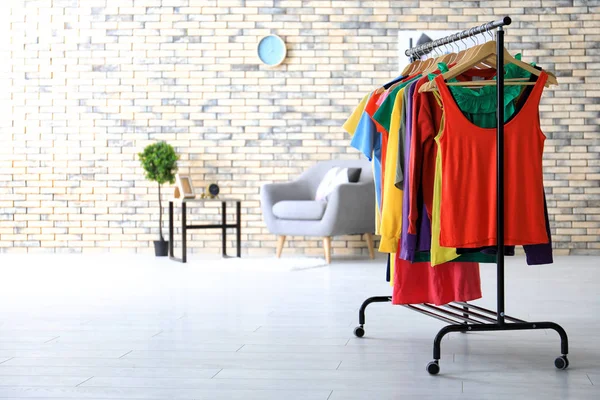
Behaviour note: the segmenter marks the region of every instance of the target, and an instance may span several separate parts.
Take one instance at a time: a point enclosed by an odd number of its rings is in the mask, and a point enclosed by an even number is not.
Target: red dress
[[[442,199],[440,211],[441,221],[440,244],[445,247],[464,248],[475,248],[496,245],[496,128],[480,128],[468,120],[459,109],[442,77],[438,76],[435,80],[442,100],[445,116],[443,133],[439,141],[442,154]],[[545,222],[542,159],[545,136],[541,131],[538,106],[547,76],[543,70],[522,109],[504,124],[504,232],[506,245],[523,245],[549,243]]]
[[[400,241],[396,255],[396,266],[394,270],[392,303],[397,305],[408,304],[431,303],[437,305],[442,305],[454,301],[471,301],[482,297],[479,264],[475,262],[449,262],[434,267],[428,262],[413,263],[399,258],[401,242]]]

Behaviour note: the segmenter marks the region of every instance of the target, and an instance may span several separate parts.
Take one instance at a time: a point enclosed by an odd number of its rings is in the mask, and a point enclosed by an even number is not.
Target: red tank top
[[[437,76],[436,82],[443,104],[445,120],[442,136],[439,141],[442,154],[442,192],[440,213],[441,219],[440,245],[445,247],[464,248],[473,248],[496,245],[496,128],[480,128],[467,119],[456,104],[442,76]],[[504,124],[504,175],[505,245],[543,244],[549,241],[545,226],[542,159],[545,136],[540,128],[538,106],[547,77],[546,73],[542,71],[534,87],[522,108]]]

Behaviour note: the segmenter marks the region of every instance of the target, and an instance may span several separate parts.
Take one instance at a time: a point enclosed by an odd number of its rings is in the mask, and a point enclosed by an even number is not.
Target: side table
[[[237,257],[241,258],[241,201],[234,199],[197,199],[173,199],[169,201],[169,259],[185,263],[187,262],[187,231],[197,229],[220,229],[222,233],[222,253],[223,257],[227,257],[226,243],[227,239],[227,229],[231,228],[236,230],[236,235]],[[222,206],[221,219],[221,224],[187,225],[187,204],[192,203],[206,204],[208,202],[221,202]],[[181,204],[182,213],[181,222],[182,250],[182,258],[177,258],[174,254],[174,202]],[[236,202],[236,220],[235,224],[227,224],[227,202]]]

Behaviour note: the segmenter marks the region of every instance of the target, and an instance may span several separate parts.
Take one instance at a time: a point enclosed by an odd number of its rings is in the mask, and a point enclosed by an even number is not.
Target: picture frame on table
[[[192,199],[196,197],[194,190],[193,184],[190,176],[182,174],[176,174],[176,182],[175,193],[174,198],[187,199]]]

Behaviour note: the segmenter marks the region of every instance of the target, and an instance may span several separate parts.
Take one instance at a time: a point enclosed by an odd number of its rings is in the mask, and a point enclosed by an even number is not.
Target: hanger
[[[436,58],[430,66],[429,68],[425,69],[422,73],[423,76],[425,76],[431,73],[432,73],[438,69],[438,64],[440,63],[444,63],[449,64],[451,57],[456,54],[454,53],[447,53],[449,54],[444,54]],[[447,48],[446,44],[444,44],[446,46],[446,50]]]
[[[410,73],[412,75],[418,72],[422,71],[429,66],[431,62],[431,58],[427,58],[426,60],[422,60],[421,63],[416,66]],[[426,54],[427,54],[425,49],[422,49],[421,56],[422,57]]]
[[[482,48],[485,43],[481,45],[479,45],[479,37],[475,33],[473,37],[477,40],[477,44],[476,48],[472,49],[474,50],[466,55],[469,57],[476,57],[479,52]],[[491,66],[485,63],[485,60],[483,60],[475,65],[474,66],[475,68],[482,69],[495,68],[495,64]],[[485,39],[485,35],[484,34],[483,39]],[[491,40],[493,40],[493,36],[492,35]]]
[[[421,62],[411,71],[411,75],[413,75],[422,72],[429,65],[431,61],[431,57],[425,60],[421,60]],[[422,57],[431,53],[431,49],[430,51],[428,47],[431,44],[427,42],[426,47],[422,48],[420,52],[419,53],[419,57],[422,58]]]
[[[438,63],[442,62],[448,65],[455,63],[457,58],[459,54],[451,53],[453,54],[445,55],[449,57],[444,57],[436,59],[434,66],[423,72],[423,75],[430,74],[434,72],[438,68]],[[475,36],[470,36],[476,46],[458,52],[458,53],[462,52],[461,59],[464,57],[469,57],[473,54],[476,54],[480,47],[478,40],[476,41],[472,38]],[[478,66],[485,69],[489,68],[486,64],[480,63],[476,66]],[[453,35],[449,37],[451,41],[455,41],[459,39]],[[464,41],[462,42],[466,45]]]
[[[460,48],[457,44],[456,47],[456,51],[452,53],[450,58],[448,62],[450,64],[455,63],[461,50],[460,49]],[[456,35],[452,35],[452,40],[450,43],[450,45],[453,49],[454,51],[455,42],[459,40],[458,34],[454,34]]]
[[[468,70],[480,62],[496,55],[496,41],[491,41],[484,44],[477,49],[476,53],[464,58],[461,62],[442,75],[445,81],[454,78]],[[504,65],[512,63],[534,75],[539,76],[541,71],[524,62],[516,59],[504,48],[503,50],[504,58]],[[447,83],[451,86],[480,86],[495,85],[496,81],[477,81],[475,82],[457,82]],[[431,91],[435,89],[436,85],[435,81],[431,81],[419,88],[419,92]],[[505,81],[505,85],[532,85],[536,82],[512,81]],[[558,84],[556,76],[548,74],[547,86],[551,84]]]
[[[420,58],[410,63],[405,67],[401,73],[402,76],[406,76],[409,75],[410,71],[414,68],[416,64],[421,62]]]
[[[491,59],[486,59],[482,61],[482,62],[479,66],[479,68],[482,68],[481,64],[485,66],[485,68],[494,68],[496,67],[496,63],[495,59],[492,61],[489,60]],[[485,39],[485,35],[486,33],[490,35],[490,41],[494,41],[494,37],[490,30],[488,30],[483,33],[484,40]],[[490,24],[490,28],[491,30],[491,26]]]
[[[402,78],[404,78],[404,74],[403,74],[398,77],[383,85],[384,90],[385,89],[389,89],[392,86],[400,82],[401,82]]]
[[[413,62],[406,66],[402,72],[402,75],[405,76],[413,75],[420,67],[423,63],[423,60],[421,60],[421,55],[420,51],[416,53],[415,54],[416,58]]]
[[[463,50],[459,51],[456,57],[452,62],[457,64],[465,59],[470,57],[477,52],[481,45],[479,43],[478,38],[474,35],[473,30],[475,28],[469,28],[469,36],[473,43],[473,46],[469,47],[467,43],[466,43],[461,39],[463,43],[467,48]]]

